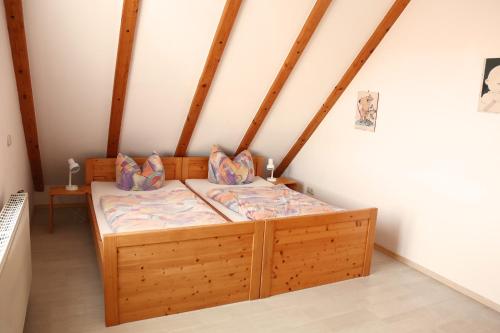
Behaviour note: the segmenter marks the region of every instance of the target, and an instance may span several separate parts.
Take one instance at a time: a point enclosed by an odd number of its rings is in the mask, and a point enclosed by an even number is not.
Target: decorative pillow
[[[209,159],[209,171],[208,178],[209,182],[218,184],[231,185],[247,184],[253,182],[255,175],[253,160],[249,150],[244,150],[232,160],[222,151],[218,145],[213,145]]]
[[[115,163],[116,177],[116,181],[117,187],[123,190],[130,191],[133,186],[133,175],[141,172],[140,168],[135,161],[126,155],[119,153],[116,159]]]
[[[118,188],[128,191],[132,190],[135,191],[146,191],[158,189],[163,186],[165,178],[163,164],[158,154],[154,153],[145,161],[141,169],[135,161],[126,155],[119,153],[115,163],[116,167],[116,183]]]

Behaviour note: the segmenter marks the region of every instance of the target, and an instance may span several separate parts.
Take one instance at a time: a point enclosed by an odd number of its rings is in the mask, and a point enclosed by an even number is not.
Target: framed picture
[[[481,96],[479,106],[479,111],[486,112],[491,112],[500,113],[500,58],[489,58],[485,60],[485,65],[483,78]]]
[[[379,93],[377,92],[363,91],[358,92],[357,110],[355,120],[355,128],[374,132],[375,130],[377,117],[378,105]]]

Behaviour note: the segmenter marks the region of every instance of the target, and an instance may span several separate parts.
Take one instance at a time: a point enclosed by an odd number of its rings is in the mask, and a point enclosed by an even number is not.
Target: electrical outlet
[[[312,196],[314,196],[314,189],[311,187],[307,187],[306,189],[306,193]]]
[[[9,135],[7,135],[7,147],[10,147],[12,144],[12,137],[9,133]]]

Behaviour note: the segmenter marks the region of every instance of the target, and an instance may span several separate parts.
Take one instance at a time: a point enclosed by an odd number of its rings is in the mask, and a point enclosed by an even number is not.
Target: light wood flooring
[[[500,314],[491,310],[406,266],[380,253],[375,253],[372,276],[304,290],[260,300],[239,303],[121,325],[109,328],[104,327],[102,289],[91,236],[85,210],[76,208],[58,208],[55,213],[55,233],[50,235],[47,231],[47,209],[37,209],[32,224],[33,284],[25,331],[38,333],[53,332],[110,332],[170,332],[174,333],[181,332],[339,332],[409,332],[500,333]]]

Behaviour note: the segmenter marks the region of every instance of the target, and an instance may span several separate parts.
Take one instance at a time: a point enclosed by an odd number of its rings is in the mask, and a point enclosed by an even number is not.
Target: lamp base
[[[78,185],[66,185],[65,189],[68,191],[74,191],[78,190]]]
[[[272,182],[276,182],[277,179],[274,177],[269,177],[268,176],[267,181]]]

